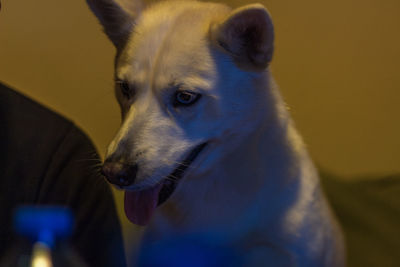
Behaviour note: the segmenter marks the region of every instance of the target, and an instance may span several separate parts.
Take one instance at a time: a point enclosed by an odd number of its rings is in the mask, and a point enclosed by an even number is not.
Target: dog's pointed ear
[[[103,27],[104,31],[109,38],[112,42],[117,48],[124,44],[127,39],[133,28],[135,19],[138,15],[142,8],[142,4],[140,0],[86,0],[90,8],[99,20]]]
[[[260,4],[251,4],[234,10],[220,23],[215,23],[211,28],[211,37],[214,43],[232,56],[237,64],[245,68],[249,68],[253,70],[262,70],[266,68],[272,59],[273,51],[274,32],[271,18],[268,12],[264,6]]]

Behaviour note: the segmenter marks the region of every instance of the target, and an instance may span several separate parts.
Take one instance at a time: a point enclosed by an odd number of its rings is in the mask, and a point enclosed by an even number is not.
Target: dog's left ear
[[[252,4],[234,10],[231,14],[220,23],[212,25],[211,32],[211,37],[214,43],[232,56],[239,67],[254,70],[264,70],[272,60],[273,50],[274,33],[272,21],[268,12],[264,6],[260,4]]]
[[[142,8],[142,2],[139,0],[86,0],[90,8],[99,20],[102,25],[105,32],[114,45],[117,49],[122,46],[129,37],[130,33],[132,32],[135,20],[140,12]]]

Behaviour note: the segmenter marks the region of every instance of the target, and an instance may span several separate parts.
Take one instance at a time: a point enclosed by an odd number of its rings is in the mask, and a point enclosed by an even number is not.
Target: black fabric
[[[66,205],[72,208],[76,221],[75,230],[71,240],[73,246],[81,257],[91,266],[95,267],[108,266],[125,266],[125,260],[120,225],[117,216],[111,191],[108,185],[95,169],[100,163],[99,157],[93,145],[86,135],[72,123],[55,113],[1,84],[0,85],[0,259],[10,245],[14,237],[12,225],[12,216],[14,208],[22,204],[49,204]]]
[[[400,174],[386,177],[359,177],[359,179],[348,181],[339,179],[335,176],[325,172],[321,172],[321,180],[328,198],[342,226],[346,238],[348,267],[361,267],[365,266],[372,267],[396,267],[400,266]]]

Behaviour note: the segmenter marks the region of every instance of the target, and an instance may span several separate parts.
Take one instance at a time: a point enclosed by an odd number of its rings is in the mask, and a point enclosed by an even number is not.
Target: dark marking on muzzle
[[[196,146],[183,161],[183,162],[179,164],[175,170],[166,178],[170,182],[164,183],[164,184],[159,194],[158,205],[160,205],[166,201],[174,191],[177,185],[177,182],[182,178],[184,173],[191,164],[197,157],[200,153],[206,146],[208,143],[206,142]]]

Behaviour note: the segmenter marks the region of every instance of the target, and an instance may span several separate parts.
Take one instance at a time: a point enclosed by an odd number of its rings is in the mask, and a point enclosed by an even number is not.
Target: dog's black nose
[[[131,165],[115,161],[108,161],[106,160],[103,165],[101,171],[101,172],[106,178],[110,183],[120,186],[126,186],[131,185],[134,181],[135,180],[138,169],[138,168],[137,164]]]

